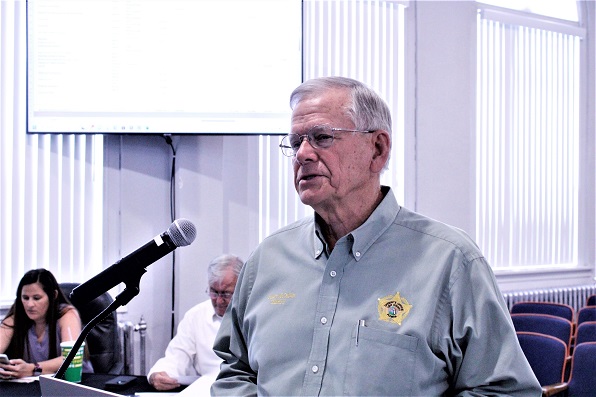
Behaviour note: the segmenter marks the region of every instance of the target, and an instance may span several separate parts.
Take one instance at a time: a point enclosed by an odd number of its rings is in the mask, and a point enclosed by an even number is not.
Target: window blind
[[[26,112],[25,99],[26,56],[25,35],[25,2],[1,1],[0,6],[0,88],[0,288],[0,302],[5,305],[14,301],[17,284],[27,270],[42,267],[49,269],[60,282],[79,281],[89,278],[103,269],[103,136],[63,136],[27,135],[25,131]]]
[[[540,18],[532,17],[527,24],[518,14],[512,19],[502,12],[481,11],[478,15],[477,81],[476,190],[476,222],[477,240],[493,267],[499,269],[567,265],[578,265],[578,227],[580,83],[580,47],[582,32],[575,23],[540,24]]]

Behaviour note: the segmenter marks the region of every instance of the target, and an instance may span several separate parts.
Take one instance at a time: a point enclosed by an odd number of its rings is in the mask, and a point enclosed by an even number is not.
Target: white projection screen
[[[58,133],[151,134],[286,134],[289,127],[289,94],[302,80],[302,0],[27,0],[27,132],[37,134]]]

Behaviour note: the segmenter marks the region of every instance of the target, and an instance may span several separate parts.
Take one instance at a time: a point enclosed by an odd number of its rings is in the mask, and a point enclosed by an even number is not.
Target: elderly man
[[[148,373],[148,382],[158,390],[170,390],[180,386],[179,377],[200,377],[200,384],[206,384],[206,391],[219,371],[221,360],[213,351],[213,343],[234,290],[238,276],[243,265],[243,261],[237,256],[226,254],[215,258],[208,266],[208,289],[209,299],[200,303],[188,310],[179,324],[176,336],[170,341],[165,352],[165,356],[159,359]]]
[[[330,77],[310,80],[298,87],[291,95],[292,133],[283,139],[280,146],[293,163],[295,188],[302,202],[316,210],[314,216],[294,223],[269,236],[256,248],[240,274],[236,291],[216,339],[214,350],[224,361],[218,378],[211,388],[212,395],[278,395],[370,395],[381,396],[497,395],[540,396],[540,387],[519,345],[509,315],[491,269],[475,244],[461,231],[425,217],[398,205],[390,188],[380,184],[380,175],[388,160],[391,143],[391,117],[387,106],[379,96],[363,84],[347,78]]]

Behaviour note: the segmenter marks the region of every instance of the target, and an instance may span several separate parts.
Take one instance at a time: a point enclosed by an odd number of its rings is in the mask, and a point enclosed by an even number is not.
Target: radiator
[[[596,294],[596,284],[592,285],[586,285],[558,288],[518,291],[508,292],[503,294],[508,308],[511,309],[511,307],[515,302],[526,301],[549,302],[566,304],[572,307],[576,312],[581,308],[585,306],[587,299],[590,295]]]
[[[146,348],[146,332],[147,326],[145,321],[142,316],[139,323],[135,325],[129,321],[124,322],[120,321],[118,322],[121,350],[123,354],[124,368],[123,373],[131,375],[136,374],[146,375],[146,364],[145,360]],[[135,343],[134,339],[135,332],[139,332],[140,337],[139,348],[139,358],[138,369],[135,360],[135,351],[134,347]]]

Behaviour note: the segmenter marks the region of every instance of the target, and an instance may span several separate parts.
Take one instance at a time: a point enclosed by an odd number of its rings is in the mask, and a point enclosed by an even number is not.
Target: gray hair
[[[363,130],[386,130],[391,136],[392,128],[392,123],[391,114],[389,108],[383,99],[372,89],[366,85],[356,80],[344,77],[333,76],[335,77],[325,77],[310,79],[303,83],[294,90],[290,97],[290,106],[292,111],[298,103],[304,99],[318,96],[323,94],[327,90],[336,88],[349,90],[352,98],[351,104],[345,109],[346,113],[352,120],[356,129]]]
[[[236,255],[228,254],[224,254],[217,257],[210,262],[207,269],[208,275],[208,282],[210,285],[215,282],[221,280],[225,272],[230,267],[237,278],[244,264],[243,260]]]

